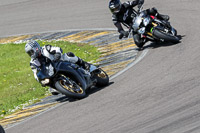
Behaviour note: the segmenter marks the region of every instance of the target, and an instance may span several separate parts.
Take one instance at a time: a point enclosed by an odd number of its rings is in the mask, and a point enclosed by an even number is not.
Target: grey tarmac
[[[163,1],[149,0],[145,2],[144,8],[156,7],[160,13],[170,15],[170,21],[173,26],[177,28],[178,34],[182,36],[182,42],[176,45],[161,45],[156,47],[152,45],[148,47],[149,51],[143,59],[125,72],[112,80],[113,84],[92,94],[88,97],[79,101],[62,103],[62,105],[14,127],[6,129],[6,133],[66,133],[122,133],[200,133],[200,82],[200,73],[199,69],[200,63],[199,56],[200,58],[199,32],[200,20],[199,16],[200,8],[200,4],[199,0],[167,0]],[[1,18],[0,23],[0,36],[5,36],[30,33],[52,31],[70,29],[107,28],[114,28],[111,19],[111,14],[108,9],[108,1],[98,0],[43,0],[1,0],[3,1],[0,5]]]

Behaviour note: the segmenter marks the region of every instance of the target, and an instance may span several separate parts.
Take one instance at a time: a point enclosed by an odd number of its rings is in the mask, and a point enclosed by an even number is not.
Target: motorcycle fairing
[[[57,73],[65,74],[65,76],[67,76],[81,83],[83,89],[86,89],[87,87],[87,85],[85,80],[83,76],[79,71],[78,73],[78,67],[76,67],[76,65],[71,64],[73,63],[67,62],[60,62],[55,66],[56,72]]]

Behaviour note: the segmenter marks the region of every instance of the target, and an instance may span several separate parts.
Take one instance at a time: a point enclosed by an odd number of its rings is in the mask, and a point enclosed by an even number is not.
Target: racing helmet
[[[28,55],[32,58],[34,59],[38,57],[40,52],[41,48],[38,42],[36,41],[29,41],[25,46],[25,50]]]
[[[115,14],[119,12],[121,8],[122,4],[121,4],[120,0],[110,0],[109,4],[109,8],[112,13]]]

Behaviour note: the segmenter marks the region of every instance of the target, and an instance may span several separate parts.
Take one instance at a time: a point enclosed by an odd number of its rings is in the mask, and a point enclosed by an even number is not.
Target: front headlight
[[[44,85],[45,85],[49,83],[51,81],[49,79],[45,79],[40,82]]]
[[[148,17],[144,19],[143,22],[144,26],[147,26],[149,23],[150,22],[150,18]]]

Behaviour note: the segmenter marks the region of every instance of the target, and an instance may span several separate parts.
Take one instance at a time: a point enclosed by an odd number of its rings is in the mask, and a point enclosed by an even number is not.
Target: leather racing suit
[[[62,51],[63,52],[61,48],[52,46],[50,45],[46,45],[42,47],[41,48],[41,55],[35,59],[31,59],[30,64],[32,70],[34,74],[35,79],[39,82],[37,75],[37,68],[40,68],[43,63],[51,61],[56,61],[60,60],[63,61],[67,61],[78,64],[79,65],[86,69],[87,65],[83,60],[76,56],[71,52],[65,53],[63,55]]]

